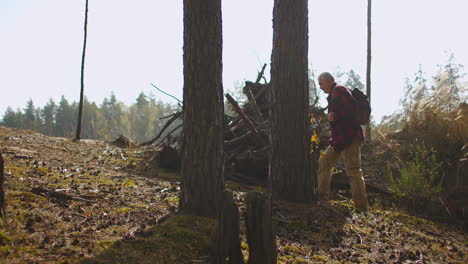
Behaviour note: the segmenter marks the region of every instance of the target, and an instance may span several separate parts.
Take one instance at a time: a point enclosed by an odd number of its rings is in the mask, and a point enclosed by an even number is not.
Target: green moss
[[[101,240],[96,244],[97,250],[100,253],[105,251],[111,248],[117,241],[118,240]]]
[[[143,209],[147,208],[148,207],[147,204],[139,203],[131,203],[129,206],[134,208]]]
[[[54,263],[56,264],[69,264],[73,263],[73,260],[62,260],[60,261]]]
[[[25,174],[29,169],[29,167],[24,165],[20,165],[12,163],[10,163],[5,167],[5,171],[10,171],[12,175],[18,177]]]
[[[293,256],[289,255],[285,255],[283,256],[279,256],[278,258],[278,262],[281,263],[290,263],[294,258]]]
[[[2,259],[1,258],[2,256],[6,256],[10,251],[11,253],[12,247],[10,246],[0,246],[0,263]]]
[[[16,217],[16,220],[21,223],[24,224],[27,222],[29,215],[29,211],[31,210],[20,209],[16,209],[14,213],[13,217]]]
[[[320,255],[312,255],[310,259],[315,262],[319,261],[323,262],[328,263],[329,259],[327,257]]]
[[[176,215],[171,217],[161,224],[152,228],[146,237],[130,240],[114,242],[105,241],[98,244],[101,247],[105,248],[101,255],[93,259],[84,260],[82,263],[189,263],[196,258],[208,255],[210,244],[210,234],[215,223],[214,219],[200,217],[189,215]]]
[[[296,257],[293,263],[296,264],[305,264],[310,263],[304,259],[300,257]]]
[[[179,197],[177,196],[171,196],[167,197],[163,200],[170,204],[175,205],[177,206],[179,202]]]
[[[24,246],[22,247],[18,247],[16,248],[18,252],[23,253],[33,253],[37,252],[37,247],[33,246]]]
[[[124,183],[123,182],[122,187],[127,188],[134,188],[135,186],[135,182],[131,179],[126,179]]]
[[[436,252],[439,253],[444,252],[447,250],[440,245],[441,244],[436,243],[432,243],[430,247],[431,250]]]
[[[288,254],[295,255],[301,254],[305,253],[303,248],[301,248],[296,246],[290,245],[286,245],[288,246],[284,246],[283,249],[285,253],[285,254],[290,255]]]
[[[124,207],[120,208],[116,210],[115,211],[116,214],[121,214],[126,213],[132,211],[132,209],[127,207]]]
[[[355,225],[347,224],[344,226],[349,226],[351,229],[351,227],[359,233],[367,235],[370,235],[373,230],[374,229],[366,227],[362,227]]]
[[[281,263],[302,264],[310,263],[310,261],[308,261],[300,257],[296,257],[292,255],[286,254],[288,255],[278,256],[277,263]]]
[[[17,204],[23,202],[35,202],[39,200],[45,201],[47,200],[45,197],[34,194],[30,192],[24,191],[13,191],[9,192],[9,202],[12,203]]]
[[[181,180],[181,176],[180,172],[168,171],[160,171],[156,177],[163,180],[172,181],[179,181]]]
[[[12,241],[11,237],[6,234],[5,233],[0,231],[0,246],[5,246],[10,245]]]
[[[49,174],[50,170],[46,167],[38,167],[34,169],[35,173],[41,176],[45,176],[45,175]]]

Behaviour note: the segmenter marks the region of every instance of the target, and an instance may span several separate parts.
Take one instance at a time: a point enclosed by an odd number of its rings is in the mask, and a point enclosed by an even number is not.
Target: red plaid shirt
[[[340,152],[350,145],[355,137],[364,140],[364,135],[361,127],[359,123],[354,120],[354,112],[356,111],[357,103],[353,96],[351,90],[343,86],[335,85],[331,94],[327,97],[328,105],[328,113],[333,112],[335,121],[330,123],[331,131],[331,137],[330,142],[336,152]]]

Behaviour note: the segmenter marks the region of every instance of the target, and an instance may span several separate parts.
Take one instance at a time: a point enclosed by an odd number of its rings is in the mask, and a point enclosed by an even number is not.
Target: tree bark
[[[223,115],[222,59],[222,41],[221,0],[184,0],[184,81],[183,96],[184,106],[182,158],[182,172],[180,209],[187,213],[208,217],[216,218],[224,184]]]
[[[253,192],[247,194],[246,199],[247,206],[246,211],[246,234],[249,247],[249,259],[248,264],[274,264],[277,260],[277,248],[272,229],[271,208],[271,196]]]
[[[311,171],[312,164],[309,157],[310,153],[310,136],[308,114],[308,85],[308,1],[304,0],[289,1],[285,0],[274,0],[273,29],[274,33],[271,72],[272,97],[272,124],[270,174],[273,198],[295,202],[310,203],[314,198],[315,168]]]
[[[88,0],[86,0],[85,14],[84,29],[84,38],[82,55],[81,72],[81,82],[80,101],[79,106],[78,121],[76,135],[75,140],[78,141],[81,139],[82,113],[83,109],[84,93],[84,72],[85,56],[86,50],[87,36],[87,32],[88,10]]]
[[[241,251],[239,234],[240,234],[239,212],[237,206],[234,201],[232,192],[224,192],[222,200],[221,200],[219,213],[217,219],[217,223],[212,236],[212,258],[211,263],[216,264],[228,263],[231,264],[243,264],[243,256]]]
[[[366,94],[369,99],[369,102],[371,102],[371,9],[371,4],[372,0],[368,0],[367,21],[367,60],[366,81]],[[366,136],[368,140],[371,140],[371,129],[370,122],[366,127]]]
[[[5,217],[6,215],[6,205],[4,187],[4,160],[2,155],[0,152],[0,215],[1,217]]]

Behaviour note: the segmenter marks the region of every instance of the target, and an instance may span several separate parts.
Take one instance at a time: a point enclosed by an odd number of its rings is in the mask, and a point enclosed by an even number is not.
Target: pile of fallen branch
[[[262,185],[266,183],[268,172],[269,137],[270,131],[270,85],[265,81],[264,72],[267,65],[265,64],[259,73],[255,82],[246,81],[242,91],[246,98],[246,102],[241,105],[228,92],[225,96],[234,116],[225,115],[224,145],[225,157],[225,166],[226,178],[249,184]],[[173,142],[173,138],[182,138],[177,136],[181,130],[182,124],[167,132],[172,123],[183,118],[182,111],[163,118],[169,118],[164,126],[155,138],[141,144],[139,146],[160,145],[165,145],[180,146],[180,142]],[[314,108],[310,111],[315,121],[311,123],[313,132],[318,134],[317,141],[313,147],[318,153],[322,141],[326,136],[324,125],[328,123],[323,121],[324,113],[324,109]]]

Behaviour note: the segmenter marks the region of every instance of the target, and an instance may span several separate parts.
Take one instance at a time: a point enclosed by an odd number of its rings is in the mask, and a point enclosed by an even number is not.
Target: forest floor
[[[69,139],[49,137],[31,131],[0,127],[0,149],[5,160],[7,218],[0,221],[0,263],[207,263],[210,243],[210,233],[215,221],[211,219],[177,214],[180,174],[157,167],[157,150],[153,148],[121,149],[103,141],[89,140],[73,141]],[[278,263],[468,263],[468,233],[458,221],[449,221],[444,223],[415,215],[393,205],[385,197],[370,193],[371,209],[366,213],[356,212],[349,198],[349,190],[340,190],[328,206],[291,204],[283,202],[274,202],[273,217],[278,248]],[[384,186],[385,161],[363,160],[366,179]],[[243,194],[247,191],[262,191],[261,187],[244,185],[227,181],[227,188],[232,190],[243,214]],[[245,228],[241,226],[243,254],[248,259],[248,248],[245,237]]]

